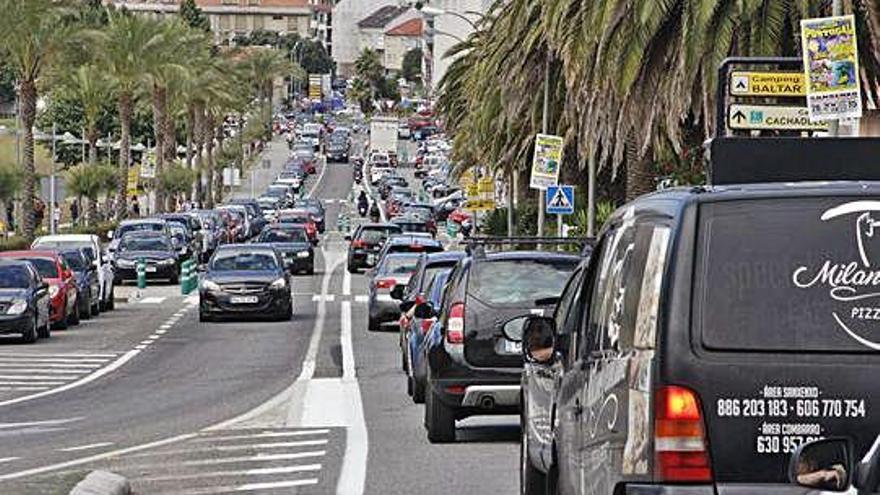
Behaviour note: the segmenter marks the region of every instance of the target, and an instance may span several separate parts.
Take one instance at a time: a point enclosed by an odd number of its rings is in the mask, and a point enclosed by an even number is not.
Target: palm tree
[[[36,177],[35,173],[33,128],[36,116],[36,107],[38,96],[38,83],[42,73],[61,51],[64,43],[68,38],[70,27],[65,21],[67,10],[64,3],[54,0],[0,0],[0,31],[3,35],[0,39],[0,50],[14,71],[17,79],[17,91],[23,135],[24,198],[22,203],[24,216],[24,236],[32,239],[35,230],[34,201]]]
[[[165,42],[165,28],[161,22],[121,11],[110,12],[109,23],[104,30],[92,32],[96,51],[102,66],[106,69],[114,84],[120,123],[120,149],[118,167],[119,178],[116,197],[116,218],[123,218],[127,213],[127,200],[126,193],[128,169],[131,162],[131,123],[135,101],[148,78],[147,74],[148,62],[157,50],[162,50]]]
[[[277,78],[291,74],[295,77],[303,77],[302,69],[288,60],[282,51],[270,48],[256,47],[250,47],[241,64],[260,103],[261,123],[264,127],[266,140],[270,139],[271,133],[270,119],[273,104],[272,100],[274,89],[274,84]]]
[[[111,82],[102,69],[93,63],[89,63],[78,67],[71,72],[67,72],[65,77],[60,81],[60,90],[68,93],[75,97],[82,107],[84,122],[84,139],[88,142],[89,148],[88,163],[92,166],[97,165],[98,155],[97,141],[100,137],[99,122],[104,114],[104,104],[107,99],[112,96],[112,87]]]

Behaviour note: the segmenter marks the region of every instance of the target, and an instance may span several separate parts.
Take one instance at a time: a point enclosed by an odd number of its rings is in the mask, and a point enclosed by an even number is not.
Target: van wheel
[[[427,394],[425,406],[425,424],[428,438],[431,443],[447,443],[455,441],[455,420],[454,411],[443,403],[432,390]]]
[[[56,324],[56,328],[62,330],[66,329],[69,327],[70,323],[70,313],[65,313],[61,320]]]
[[[73,312],[72,316],[70,320],[70,324],[75,326],[80,324],[81,317],[80,316],[79,302],[76,303],[73,308]]]
[[[22,339],[24,343],[32,344],[36,342],[38,338],[38,324],[37,322],[38,318],[35,314],[33,321],[32,326],[26,331],[22,334]]]
[[[100,300],[98,302],[91,306],[91,315],[96,316],[100,315],[102,307]]]
[[[378,321],[374,319],[370,318],[368,322],[368,330],[372,332],[376,332],[380,330],[380,325]]]
[[[349,273],[356,274],[358,273],[359,269],[355,266],[350,263],[347,264],[347,269]]]
[[[520,456],[520,493],[523,495],[548,495],[547,475],[534,467],[529,457],[528,450],[529,450],[527,428],[527,420],[524,416],[524,420],[521,429]]]
[[[51,336],[51,324],[48,318],[47,319],[45,326],[41,328],[38,328],[37,332],[39,337],[42,338],[50,338]]]
[[[91,294],[85,294],[85,303],[80,311],[79,310],[79,315],[82,320],[87,320],[91,319],[92,315],[92,307],[90,304],[91,298]]]
[[[415,404],[424,404],[426,399],[425,383],[413,374],[412,381],[412,398]]]

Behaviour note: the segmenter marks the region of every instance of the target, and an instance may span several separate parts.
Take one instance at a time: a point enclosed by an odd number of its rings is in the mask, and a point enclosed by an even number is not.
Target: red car
[[[471,218],[471,214],[462,208],[458,208],[448,215],[448,220],[456,223],[461,224],[465,221]]]
[[[50,323],[54,325],[59,329],[64,329],[71,325],[78,325],[80,320],[77,301],[77,290],[74,272],[67,266],[62,257],[53,251],[31,250],[33,251],[14,251],[0,252],[0,257],[28,261],[34,266],[44,281],[49,284],[50,306]]]
[[[311,216],[310,213],[304,210],[297,210],[291,211],[289,210],[280,212],[275,223],[292,224],[298,224],[303,226],[310,241],[314,245],[318,245],[318,229],[317,224]]]

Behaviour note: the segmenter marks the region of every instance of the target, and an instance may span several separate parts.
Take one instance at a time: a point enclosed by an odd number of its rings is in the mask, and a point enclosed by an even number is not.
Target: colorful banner
[[[544,190],[551,186],[558,185],[559,172],[562,161],[564,142],[562,137],[553,135],[537,134],[535,142],[535,148],[530,180],[530,188]]]
[[[860,118],[862,114],[856,31],[854,15],[801,20],[801,33],[805,74],[807,85],[807,98],[810,120],[814,122],[850,118]]]

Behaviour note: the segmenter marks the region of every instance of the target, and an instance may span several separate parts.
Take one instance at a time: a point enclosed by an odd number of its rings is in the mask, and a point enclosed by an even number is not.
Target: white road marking
[[[144,457],[161,456],[190,454],[200,452],[231,452],[253,450],[287,448],[312,447],[326,445],[329,440],[324,439],[320,440],[311,440],[295,442],[285,442],[220,446],[213,445],[196,448],[187,448],[176,450],[169,450],[158,452],[148,452],[140,454],[134,457]]]
[[[352,310],[350,301],[343,301],[341,304],[341,315],[340,320],[341,324],[340,337],[343,369],[342,380],[356,380],[355,361],[352,346]],[[348,274],[347,269],[344,273]]]
[[[165,334],[167,331],[167,329],[163,329],[161,328],[155,332],[156,334],[161,335]]]
[[[324,160],[324,164],[321,168],[321,170],[316,180],[308,192],[307,197],[312,198],[315,191],[322,181],[327,168],[328,168],[328,164],[325,156]]]
[[[165,297],[144,297],[140,302],[140,304],[160,304],[164,302],[167,298]]]
[[[74,417],[72,418],[68,418],[51,420],[27,422],[7,423],[0,423],[0,429],[13,429],[25,427],[39,426],[62,425],[82,420],[85,417]]]
[[[27,386],[38,386],[43,385],[47,386],[62,385],[67,382],[63,381],[0,381],[0,386],[16,386],[20,385]]]
[[[347,296],[351,295],[351,273],[347,270],[343,270],[343,282],[342,286],[343,296]]]
[[[155,469],[165,467],[194,467],[253,462],[287,461],[291,460],[321,457],[327,455],[325,450],[293,453],[277,454],[265,454],[263,453],[251,456],[245,456],[222,458],[214,458],[175,462],[158,465],[140,466],[127,466],[126,469],[131,470],[137,467],[149,467]]]
[[[360,303],[367,303],[369,300],[369,296],[365,295],[359,295],[355,296],[355,302]]]
[[[304,381],[310,380],[314,375],[321,336],[323,329],[327,310],[325,301],[321,300],[318,305],[316,314],[314,330],[313,330],[305,360],[303,362],[301,373],[297,380]],[[322,248],[324,254],[325,264],[328,268],[325,271],[322,282],[322,295],[327,295],[333,272],[344,263],[344,259],[340,257],[335,260],[332,264],[327,262],[329,252]]]
[[[259,468],[244,470],[217,471],[173,476],[175,475],[166,476],[144,477],[138,478],[138,482],[153,482],[200,479],[208,477],[224,477],[257,476],[287,474],[301,472],[319,471],[323,468],[321,464],[310,464],[306,465],[289,466],[266,468]]]
[[[160,325],[159,329],[162,330],[166,330],[170,329],[173,325],[165,323],[165,324]]]
[[[333,294],[323,294],[319,295],[313,295],[312,300],[314,302],[334,302],[335,300],[335,295]]]
[[[195,442],[233,441],[262,438],[279,438],[294,437],[314,435],[320,435],[329,433],[330,429],[316,429],[314,430],[307,430],[283,432],[266,432],[242,435],[224,436],[207,436],[193,441]]]
[[[32,363],[61,364],[89,364],[100,365],[110,360],[102,358],[98,359],[83,358],[77,359],[53,358],[41,358],[37,357],[31,358],[17,356],[19,357],[0,357],[0,362],[5,363]]]
[[[28,358],[26,359],[35,358],[114,358],[119,354],[30,354],[24,353],[8,354],[0,353],[0,359],[9,357],[10,358]]]
[[[6,463],[21,459],[21,457],[8,457],[4,458],[0,458],[0,464]]]
[[[135,350],[139,352],[145,350],[148,346],[144,344],[140,344],[136,346],[135,345]]]
[[[0,380],[52,380],[62,378],[58,376],[44,375],[34,375],[27,374],[23,375],[0,375]],[[76,378],[76,376],[71,376],[70,378]],[[5,403],[0,403],[1,406]]]
[[[62,452],[73,452],[89,450],[109,446],[114,445],[114,442],[102,442],[98,443],[84,445],[72,447],[67,448],[57,449],[57,451]]]
[[[0,386],[0,391],[8,392],[9,391],[41,391],[49,389],[51,387],[45,386],[18,386],[14,387],[4,386]]]
[[[149,345],[156,341],[154,340],[156,339],[147,339],[143,341],[141,341],[142,346],[143,345]]]
[[[11,368],[20,367],[28,365],[36,365],[40,367],[40,369],[69,369],[73,370],[80,369],[84,369],[81,371],[87,371],[94,368],[98,368],[102,365],[97,363],[93,364],[52,363],[38,363],[25,361],[19,362],[4,362],[0,361],[0,371],[4,368]]]
[[[245,484],[237,486],[235,490],[238,491],[267,490],[281,488],[285,488],[308,485],[313,485],[318,483],[318,479],[308,479],[288,481],[269,482]]]
[[[368,433],[365,421],[360,389],[356,376],[356,364],[354,359],[352,337],[352,315],[350,302],[342,303],[340,343],[342,348],[343,362],[343,380],[350,392],[347,407],[352,416],[348,425],[344,456],[336,491],[338,495],[362,494],[364,490],[369,447],[368,438]]]

